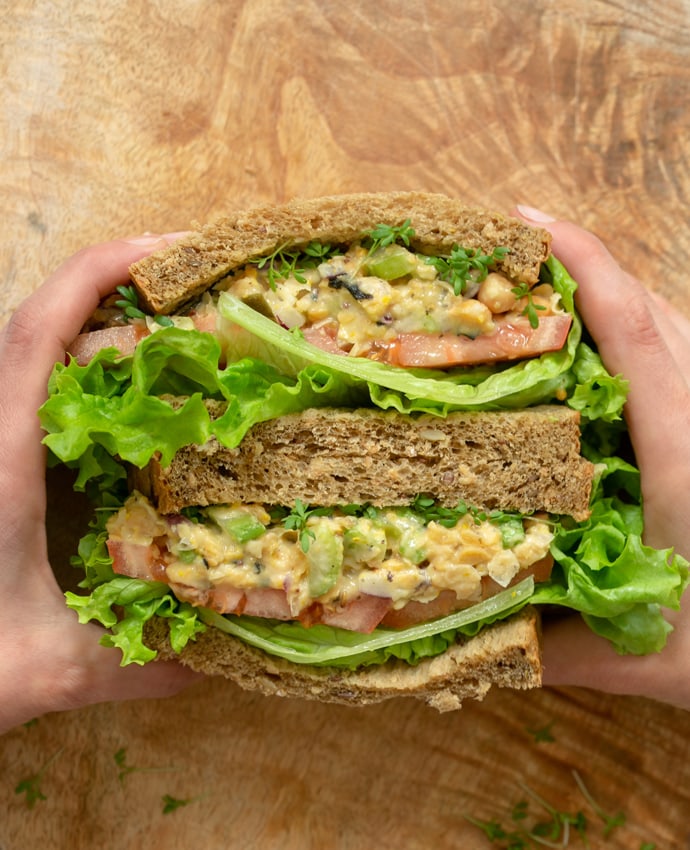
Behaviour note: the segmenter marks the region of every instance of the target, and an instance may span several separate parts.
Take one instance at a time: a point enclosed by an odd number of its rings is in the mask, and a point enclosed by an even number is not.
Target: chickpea
[[[493,314],[504,313],[514,308],[516,300],[515,294],[512,291],[514,284],[502,274],[494,272],[488,274],[480,287],[476,298],[487,307]]]
[[[464,334],[473,337],[479,334],[491,332],[494,328],[494,324],[492,320],[492,314],[488,307],[474,299],[456,299],[455,303],[447,310],[445,319],[449,322],[449,327],[443,327],[442,330],[452,330],[456,333]]]

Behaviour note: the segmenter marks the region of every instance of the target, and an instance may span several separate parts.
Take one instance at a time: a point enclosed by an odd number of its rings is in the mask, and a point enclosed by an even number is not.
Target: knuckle
[[[26,359],[34,344],[41,327],[41,309],[35,298],[30,295],[17,309],[10,318],[6,326],[4,334],[5,352],[7,357],[21,362]]]
[[[647,354],[666,352],[667,346],[656,322],[649,298],[642,292],[632,292],[624,310],[626,333],[631,344]]]

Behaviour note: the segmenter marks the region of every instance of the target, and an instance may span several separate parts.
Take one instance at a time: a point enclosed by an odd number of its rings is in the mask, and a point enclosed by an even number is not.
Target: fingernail
[[[161,244],[169,244],[188,234],[190,231],[179,231],[163,234],[159,234],[145,233],[140,236],[129,237],[124,240],[130,244],[145,247],[155,246]]]
[[[173,242],[189,234],[191,231],[185,230],[187,231],[182,231],[167,233],[162,236],[162,238],[169,242]]]
[[[521,216],[530,221],[537,223],[550,223],[556,221],[554,217],[542,211],[532,207],[518,204],[516,207]]]
[[[157,234],[146,233],[140,236],[126,238],[124,241],[130,244],[145,247],[152,246],[164,241],[165,237]]]

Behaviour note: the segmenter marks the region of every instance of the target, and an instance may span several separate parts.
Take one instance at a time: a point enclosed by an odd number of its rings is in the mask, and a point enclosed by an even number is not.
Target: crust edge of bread
[[[423,660],[414,667],[398,660],[351,671],[332,667],[309,667],[274,657],[210,626],[177,655],[171,647],[165,618],[155,617],[146,625],[145,642],[163,660],[176,660],[197,672],[226,678],[246,690],[257,691],[269,696],[299,698],[343,705],[360,706],[377,703],[396,697],[411,697],[422,701],[441,712],[459,709],[465,699],[482,700],[492,686],[523,690],[541,687],[542,671],[540,637],[540,617],[535,609],[529,606],[519,613],[485,628],[477,635],[453,645],[441,655]]]
[[[168,247],[136,262],[130,268],[130,274],[147,308],[158,314],[170,313],[201,294],[221,278],[253,257],[263,256],[280,246],[303,245],[314,239],[324,242],[347,243],[381,223],[396,225],[409,218],[417,234],[410,244],[417,251],[449,250],[454,243],[488,252],[500,245],[508,245],[512,250],[497,266],[510,275],[528,283],[536,282],[541,264],[549,257],[551,238],[549,232],[498,212],[465,204],[443,193],[411,192],[353,193],[292,200],[283,204],[263,205],[229,213],[204,225],[194,224],[195,229]]]
[[[543,405],[531,409],[529,417],[522,410],[455,412],[437,421],[425,415],[399,425],[402,415],[389,411],[316,408],[255,425],[236,449],[226,449],[212,441],[201,449],[190,447],[177,453],[166,469],[154,460],[146,469],[132,473],[131,485],[156,501],[164,513],[174,513],[187,506],[242,501],[282,504],[289,488],[283,482],[302,481],[301,497],[315,504],[327,505],[366,501],[376,505],[410,504],[417,492],[433,492],[443,505],[453,506],[461,500],[481,509],[506,509],[569,514],[579,521],[588,518],[594,466],[580,455],[579,413],[563,406]],[[424,483],[413,492],[407,484],[408,479]],[[489,418],[500,425],[485,430],[483,424]],[[304,452],[303,434],[308,434],[309,452]],[[541,459],[535,470],[534,457]],[[480,458],[472,468],[473,457]]]

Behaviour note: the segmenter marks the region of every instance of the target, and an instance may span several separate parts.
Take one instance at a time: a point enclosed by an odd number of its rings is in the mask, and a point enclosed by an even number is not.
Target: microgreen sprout
[[[335,254],[338,250],[331,245],[313,240],[305,246],[288,250],[289,243],[280,244],[270,255],[249,260],[250,264],[256,265],[260,271],[265,271],[270,288],[275,290],[278,282],[291,277],[300,283],[306,283],[305,271],[314,268]]]
[[[296,531],[302,550],[305,554],[309,551],[311,540],[315,538],[314,532],[306,526],[309,517],[314,516],[321,516],[325,515],[329,512],[329,508],[310,508],[298,498],[294,507],[287,516],[283,517],[282,522],[286,529]]]
[[[425,257],[425,262],[435,268],[439,279],[450,283],[456,296],[463,294],[466,290],[469,281],[478,282],[485,280],[490,269],[505,258],[510,249],[506,247],[496,247],[491,254],[483,254],[480,250],[462,247],[456,244],[452,248],[450,254],[446,257],[439,256],[431,257]]]
[[[137,292],[133,285],[128,286],[120,285],[115,289],[121,298],[115,301],[115,305],[123,310],[125,317],[132,319],[145,319],[145,313],[140,309]]]
[[[468,506],[464,501],[460,501],[454,508],[445,507],[437,503],[435,499],[425,494],[418,494],[413,501],[411,507],[420,517],[426,526],[432,521],[446,528],[453,528],[465,516],[469,514],[477,525],[487,521],[492,523],[500,529],[502,535],[504,547],[509,549],[524,538],[523,515],[498,510],[486,511]]]
[[[510,822],[495,818],[484,820],[466,816],[466,820],[483,831],[489,840],[506,850],[525,850],[542,847],[561,848],[574,846],[591,847],[590,840],[592,836],[588,819],[582,810],[572,812],[560,810],[524,783],[518,783],[526,796],[513,805],[509,813]],[[586,802],[595,814],[604,824],[602,834],[604,839],[608,839],[615,828],[625,825],[626,817],[622,811],[612,815],[607,814],[593,797],[577,772],[572,772],[579,790]],[[655,850],[655,843],[643,842],[638,850]],[[531,811],[534,805],[546,813],[546,818]]]
[[[551,722],[544,726],[539,728],[527,728],[528,733],[532,735],[536,743],[551,742],[556,741],[552,732],[553,722]]]
[[[175,771],[177,768],[169,767],[138,767],[127,764],[126,748],[122,747],[114,755],[115,762],[119,769],[118,776],[119,783],[123,784],[127,776],[134,773],[154,773]]]
[[[192,798],[184,799],[176,798],[166,793],[162,798],[163,807],[161,812],[164,814],[168,814],[180,808],[188,805],[202,798],[205,795],[199,795]]]
[[[546,310],[545,306],[541,305],[535,304],[529,287],[526,283],[523,283],[511,289],[512,293],[518,298],[526,298],[527,302],[522,314],[528,318],[531,327],[536,329],[539,324],[538,310]]]
[[[406,219],[403,223],[397,226],[388,225],[382,223],[378,224],[366,234],[371,242],[368,251],[370,255],[379,249],[398,242],[409,248],[411,239],[415,236],[415,231],[411,224],[410,219]]]
[[[25,794],[26,803],[28,808],[32,809],[38,801],[45,801],[47,798],[42,789],[41,786],[45,773],[62,752],[62,747],[34,774],[21,780],[14,789],[16,794]]]
[[[621,826],[626,822],[626,816],[624,812],[620,811],[613,815],[608,815],[594,799],[577,771],[573,771],[573,776],[581,793],[597,816],[604,822],[604,837],[608,838],[616,827]]]

